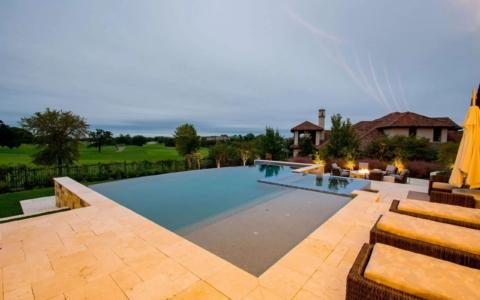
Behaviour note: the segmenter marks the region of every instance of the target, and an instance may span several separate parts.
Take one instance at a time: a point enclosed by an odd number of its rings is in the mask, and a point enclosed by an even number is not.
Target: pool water
[[[340,195],[350,196],[354,190],[364,190],[370,188],[370,181],[361,179],[348,178],[336,176],[308,174],[284,174],[286,175],[259,179],[259,182],[294,188],[310,190],[315,191]]]
[[[345,188],[352,189],[344,181],[332,183],[328,177],[311,181],[312,177],[294,173],[289,166],[269,165],[262,164],[251,167],[235,167],[174,173],[130,179],[94,185],[93,189],[164,227],[171,230],[202,247],[256,276],[261,274],[351,200],[351,195],[347,196]],[[330,187],[329,193],[321,192],[322,188],[315,189],[311,186]],[[259,181],[269,181],[269,185]],[[356,186],[356,181],[351,182]]]
[[[235,167],[215,169],[207,169],[194,171],[164,174],[110,182],[91,186],[94,190],[131,209],[141,215],[173,231],[177,231],[214,217],[260,201],[265,201],[286,191],[286,188],[258,183],[258,179],[271,178],[291,173],[291,168],[287,166],[267,165],[258,165],[251,167]]]

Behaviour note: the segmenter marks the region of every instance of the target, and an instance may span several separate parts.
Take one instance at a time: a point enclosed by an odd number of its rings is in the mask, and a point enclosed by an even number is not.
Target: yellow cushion
[[[374,248],[364,274],[365,278],[390,287],[422,298],[431,299],[480,299],[480,271],[477,269],[470,268],[427,256],[400,249],[382,244],[377,243]]]
[[[395,234],[400,236],[450,248],[462,250],[469,253],[480,254],[480,230],[472,229],[423,219],[400,214],[391,212],[386,212],[381,218],[376,227],[383,231]]]
[[[449,191],[453,189],[454,187],[448,183],[442,182],[433,182],[432,184],[432,188],[434,189],[447,190]]]
[[[420,214],[427,215],[449,219],[458,221],[462,221],[476,224],[480,224],[480,209],[457,206],[423,201],[407,199],[400,201],[398,208],[401,211],[411,212]]]

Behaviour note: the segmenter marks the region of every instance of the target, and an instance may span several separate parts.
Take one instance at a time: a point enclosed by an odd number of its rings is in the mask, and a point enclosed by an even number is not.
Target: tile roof
[[[406,127],[438,127],[456,129],[460,128],[457,124],[447,117],[432,118],[411,112],[393,112],[379,119],[375,120],[381,123],[378,128]]]
[[[297,131],[320,131],[324,130],[323,128],[308,121],[306,121],[296,126],[291,129],[292,132]]]
[[[354,128],[356,129],[358,136],[362,141],[362,143],[367,143],[383,135],[379,129],[390,128],[426,127],[438,127],[456,130],[462,128],[449,118],[447,117],[437,117],[433,118],[410,112],[392,112],[380,118],[370,121],[362,121],[354,124]]]

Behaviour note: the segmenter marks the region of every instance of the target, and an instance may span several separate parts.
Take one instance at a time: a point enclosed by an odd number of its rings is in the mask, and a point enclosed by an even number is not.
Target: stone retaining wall
[[[71,209],[81,208],[82,207],[89,206],[89,204],[83,200],[73,191],[69,189],[68,185],[58,178],[54,178],[55,190],[55,198],[57,207],[67,207]]]

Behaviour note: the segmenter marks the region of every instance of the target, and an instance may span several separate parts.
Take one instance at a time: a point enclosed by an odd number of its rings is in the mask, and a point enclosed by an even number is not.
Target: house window
[[[409,130],[409,136],[416,136],[417,134],[417,128],[415,127],[410,127]]]
[[[442,129],[440,128],[434,128],[433,131],[433,141],[436,142],[441,142],[441,137]]]

